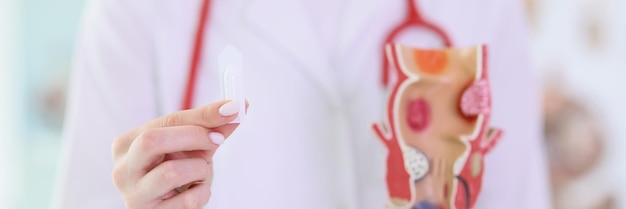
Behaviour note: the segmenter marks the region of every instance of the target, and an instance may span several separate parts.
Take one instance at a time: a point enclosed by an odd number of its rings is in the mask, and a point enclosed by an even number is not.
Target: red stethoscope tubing
[[[418,7],[415,2],[417,0],[407,0],[407,8],[408,10],[405,18],[402,23],[393,28],[387,36],[383,45],[381,49],[382,53],[383,66],[382,67],[382,83],[386,88],[389,82],[390,72],[390,66],[389,62],[386,58],[385,49],[385,45],[394,41],[396,38],[402,31],[411,27],[420,27],[432,31],[436,35],[440,37],[445,47],[453,46],[451,40],[444,30],[436,25],[423,18],[420,12]]]
[[[404,20],[391,31],[386,38],[382,48],[382,57],[383,61],[382,72],[382,83],[385,87],[388,85],[390,73],[388,60],[385,57],[385,45],[392,42],[402,31],[411,27],[421,27],[431,31],[440,37],[443,42],[444,46],[448,47],[452,45],[450,38],[441,28],[423,18],[414,0],[407,0],[407,6],[408,10],[407,15]],[[211,0],[203,0],[201,10],[199,14],[198,23],[195,36],[187,83],[181,109],[184,110],[192,108],[196,83],[197,79],[197,74],[200,67],[207,24],[210,18]]]
[[[182,110],[191,109],[193,104],[194,95],[195,87],[197,79],[197,74],[199,69],[203,51],[203,47],[207,23],[209,19],[209,15],[211,6],[211,0],[203,0],[201,10],[199,14],[198,23],[195,36],[191,62],[190,61],[189,71],[186,88],[181,108]]]

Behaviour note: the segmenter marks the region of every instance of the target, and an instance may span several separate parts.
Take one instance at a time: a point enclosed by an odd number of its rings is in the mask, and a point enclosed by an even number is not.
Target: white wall
[[[2,188],[0,191],[0,208],[12,209],[15,205],[19,187],[19,169],[17,166],[19,162],[18,155],[18,133],[19,121],[15,121],[17,114],[17,110],[15,101],[17,97],[16,93],[19,82],[17,79],[18,60],[17,41],[17,10],[16,5],[17,1],[13,0],[0,0],[0,184]]]

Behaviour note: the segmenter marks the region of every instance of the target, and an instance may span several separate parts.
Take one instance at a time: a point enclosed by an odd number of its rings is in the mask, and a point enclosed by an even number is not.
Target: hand
[[[227,124],[236,118],[239,110],[238,103],[230,101],[222,101],[200,108],[181,111],[153,120],[120,136],[114,140],[112,148],[114,161],[113,178],[116,187],[120,191],[128,209],[148,208],[153,209],[182,208],[197,209],[201,208],[208,202],[211,193],[210,188],[213,172],[212,157],[219,145],[237,128],[238,124]]]

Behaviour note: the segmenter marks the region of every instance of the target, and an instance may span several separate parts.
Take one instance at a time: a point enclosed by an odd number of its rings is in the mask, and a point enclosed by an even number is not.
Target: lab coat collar
[[[251,29],[252,33],[258,37],[277,53],[292,61],[294,70],[298,70],[305,74],[304,76],[311,78],[313,85],[317,86],[326,97],[332,106],[337,107],[340,103],[340,92],[336,82],[338,78],[333,75],[330,60],[330,53],[324,50],[313,25],[313,17],[309,15],[301,1],[285,0],[243,0],[245,3],[243,14],[244,24]]]

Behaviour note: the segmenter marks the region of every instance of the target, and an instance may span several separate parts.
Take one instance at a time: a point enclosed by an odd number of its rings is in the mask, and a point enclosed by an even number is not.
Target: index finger
[[[203,107],[176,112],[153,120],[145,124],[136,131],[133,131],[137,134],[146,129],[153,128],[173,127],[174,126],[193,125],[208,128],[214,128],[228,124],[237,117],[239,109],[238,102],[225,100],[219,102],[213,103]]]
[[[115,140],[113,147],[113,152],[114,156],[125,152],[136,137],[145,130],[153,128],[159,128],[188,125],[193,125],[203,127],[208,129],[220,127],[227,124],[236,118],[240,107],[236,101],[231,101],[225,100],[219,102],[213,103],[203,107],[176,112],[153,120],[138,128],[134,129]]]

